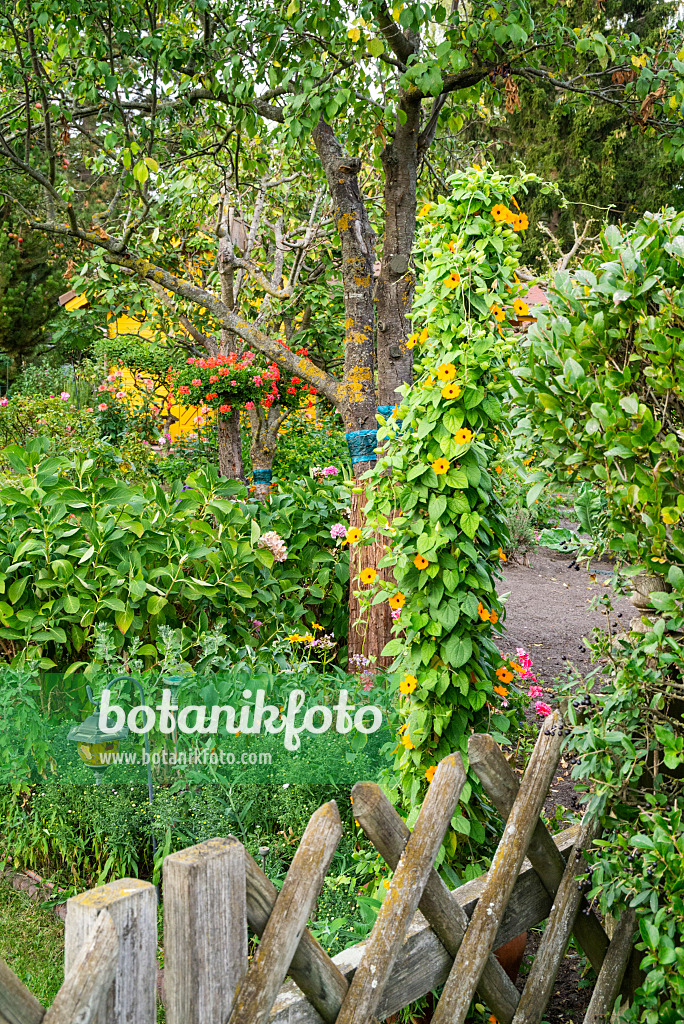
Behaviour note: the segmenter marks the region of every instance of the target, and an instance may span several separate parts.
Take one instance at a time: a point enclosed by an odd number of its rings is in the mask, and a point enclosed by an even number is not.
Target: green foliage
[[[302,415],[290,417],[281,428],[273,466],[274,474],[282,481],[304,475],[308,476],[310,468],[314,466],[323,467],[333,464],[340,469],[349,466],[349,451],[343,428],[336,413],[330,410],[313,420],[304,419]]]
[[[45,327],[60,310],[56,300],[65,287],[59,262],[51,261],[45,236],[28,228],[24,223],[18,231],[11,231],[5,221],[0,229],[0,351],[19,363],[35,354],[45,339]]]
[[[71,399],[61,400],[59,390],[54,397],[37,397],[22,394],[9,400],[8,404],[0,407],[0,449],[14,444],[22,445],[41,435],[49,437],[52,451],[63,452],[65,447],[86,447],[98,436],[92,415],[81,409],[77,409]],[[7,457],[0,451],[0,463],[7,465]]]
[[[43,457],[48,443],[41,437],[24,449],[11,445],[3,451],[17,477],[1,489],[0,636],[19,661],[38,659],[42,668],[86,659],[95,622],[110,622],[118,632],[121,644],[136,639],[142,645],[141,653],[154,656],[159,625],[183,627],[198,621],[206,628],[223,622],[230,638],[250,638],[249,620],[256,617],[273,623],[298,622],[308,612],[342,635],[345,626],[341,612],[347,579],[346,560],[333,549],[329,530],[346,505],[342,490],[334,485],[307,480],[287,493],[277,491],[266,505],[247,504],[244,488],[236,482],[218,481],[215,470],[203,469],[189,477],[185,488],[178,480],[166,492],[157,483],[135,486],[102,474],[91,457]],[[276,528],[289,547],[287,562],[274,564],[274,552],[258,543],[261,535]]]
[[[414,317],[422,327],[414,387],[402,389],[402,403],[378,434],[385,439],[366,494],[368,522],[390,545],[377,568],[391,567],[397,586],[385,585],[372,600],[384,600],[396,589],[406,598],[393,638],[384,651],[409,673],[400,688],[408,697],[401,701],[402,732],[399,761],[404,799],[413,808],[420,802],[426,783],[425,773],[451,750],[466,753],[471,730],[489,731],[504,744],[512,722],[494,691],[497,680],[511,683],[515,675],[504,663],[492,635],[503,609],[494,587],[507,538],[504,512],[494,493],[489,467],[498,462],[500,444],[507,427],[502,404],[508,389],[507,360],[512,346],[499,327],[496,311],[506,309],[520,292],[515,277],[519,236],[497,217],[500,207],[524,191],[526,178],[511,179],[475,169],[450,179],[451,193],[426,209],[417,247],[422,271]],[[471,806],[458,811],[452,823],[455,831],[481,842],[485,832]],[[467,806],[471,785],[467,786],[462,803]]]
[[[684,282],[684,215],[667,212],[643,217],[633,228],[623,231],[612,225],[603,232],[599,251],[586,257],[580,270],[556,275],[549,309],[529,331],[524,362],[516,370],[516,395],[527,414],[518,429],[545,452],[540,464],[561,481],[580,478],[594,488],[598,480],[605,489],[609,520],[600,527],[611,532],[610,548],[636,563],[684,563],[684,533],[678,526],[684,507],[680,483],[684,465],[684,451],[679,435],[684,424],[680,396],[684,372],[684,320],[680,295]]]
[[[575,679],[570,686],[574,700],[567,706],[573,728],[567,753],[578,758],[572,772],[580,790],[586,790],[587,809],[600,815],[605,827],[592,861],[588,895],[599,903],[602,911],[617,914],[624,906],[634,908],[638,918],[642,967],[647,974],[624,1020],[654,1024],[674,1024],[682,1019],[684,1000],[681,969],[684,962],[684,907],[681,894],[684,883],[684,820],[682,816],[684,749],[682,686],[684,657],[680,631],[684,625],[684,572],[672,565],[667,578],[673,592],[652,594],[653,604],[665,614],[634,647],[623,640],[617,646],[601,635],[592,646],[592,656],[602,664],[578,687]]]
[[[8,877],[0,880],[0,955],[11,969],[44,1006],[49,1007],[64,979],[64,925],[55,915],[53,910],[38,903],[25,892],[14,890]]]

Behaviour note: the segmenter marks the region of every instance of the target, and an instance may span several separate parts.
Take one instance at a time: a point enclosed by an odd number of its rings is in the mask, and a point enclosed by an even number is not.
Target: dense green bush
[[[574,726],[567,753],[577,759],[572,772],[585,796],[589,810],[600,815],[605,830],[592,859],[589,895],[604,911],[617,915],[627,906],[637,914],[644,980],[637,992],[635,1004],[621,1020],[654,1024],[677,1024],[684,1018],[684,899],[684,781],[684,648],[681,631],[684,626],[684,572],[672,565],[667,576],[673,592],[651,595],[664,615],[635,646],[622,639],[616,646],[605,634],[599,636],[591,651],[599,666],[582,684],[573,679],[568,689],[570,719]]]
[[[276,492],[267,504],[249,504],[245,489],[233,481],[219,481],[214,470],[202,470],[166,491],[155,482],[136,486],[102,473],[91,458],[44,457],[46,445],[39,438],[23,450],[13,445],[3,451],[16,476],[1,489],[0,530],[0,636],[9,657],[21,662],[36,658],[43,667],[87,661],[95,623],[109,622],[118,632],[121,645],[136,638],[144,655],[156,656],[155,642],[160,625],[193,629],[200,620],[206,629],[221,623],[231,639],[249,639],[252,618],[265,622],[268,630],[317,618],[341,638],[345,629],[344,601],[348,572],[346,556],[333,547],[329,529],[344,513],[347,497],[338,485],[308,479],[284,492]],[[276,532],[288,548],[285,562],[274,561],[279,551],[258,544],[262,536]]]
[[[647,214],[627,231],[611,225],[602,233],[598,252],[588,254],[579,270],[556,274],[549,308],[528,331],[524,362],[515,370],[517,399],[528,416],[517,427],[541,453],[540,476],[547,468],[560,481],[582,479],[605,488],[609,515],[606,531],[613,549],[635,564],[643,563],[656,572],[665,563],[684,564],[684,531],[679,523],[684,512],[684,403],[684,215],[668,210],[658,214]],[[530,491],[531,502],[544,486],[541,478]]]

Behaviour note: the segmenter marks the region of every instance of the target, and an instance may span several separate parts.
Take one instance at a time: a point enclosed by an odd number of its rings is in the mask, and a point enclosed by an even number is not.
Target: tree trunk
[[[400,105],[405,119],[397,118],[393,138],[384,149],[381,156],[384,171],[385,235],[380,272],[376,288],[378,328],[377,338],[378,382],[379,407],[392,407],[402,399],[395,391],[402,384],[413,382],[413,354],[405,345],[413,326],[408,318],[411,311],[415,279],[411,264],[415,232],[420,102],[404,95]]]
[[[218,450],[219,472],[220,476],[232,479],[244,480],[241,443],[239,412],[236,408],[228,417],[219,416],[218,423]]]
[[[340,390],[338,406],[345,424],[354,473],[358,479],[375,462],[373,433],[377,430],[374,372],[374,333],[375,317],[373,287],[375,239],[358,181],[361,161],[346,153],[327,124],[321,118],[312,135],[325,173],[334,206],[334,219],[340,236],[345,310],[345,355],[344,382]],[[377,652],[377,643],[369,648],[369,639],[377,634],[375,626],[357,625],[359,606],[352,591],[360,586],[355,578],[362,567],[377,563],[376,544],[364,549],[352,544],[350,554],[349,658],[361,658]],[[358,495],[352,495],[351,526],[362,526],[361,506]]]
[[[251,434],[251,442],[250,451],[252,463],[254,491],[254,496],[259,502],[264,500],[270,488],[272,467],[277,445],[278,434],[280,427],[289,414],[289,410],[276,405],[266,410],[259,406],[249,410]]]
[[[244,472],[242,456],[240,417],[238,409],[233,409],[228,417],[219,416],[218,427],[218,446],[219,472],[221,476],[244,481]],[[232,266],[223,258],[226,251],[232,251],[230,234],[229,211],[224,202],[222,224],[225,230],[225,235],[218,240],[218,262],[222,300],[229,309],[234,307],[234,274]],[[236,351],[235,335],[222,327],[220,334],[220,354],[226,354]]]

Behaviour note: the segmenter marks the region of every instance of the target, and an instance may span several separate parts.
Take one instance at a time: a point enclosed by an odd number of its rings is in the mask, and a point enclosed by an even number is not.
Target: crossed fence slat
[[[324,805],[311,818],[279,894],[235,837],[211,840],[167,857],[164,867],[165,981],[168,1024],[363,1024],[382,1019],[435,988],[445,985],[433,1017],[434,1024],[461,1024],[476,990],[502,1024],[539,1024],[572,931],[599,974],[584,1024],[604,1022],[618,995],[633,948],[636,920],[631,912],[622,915],[611,942],[582,897],[576,875],[586,868],[581,856],[590,845],[597,827],[588,821],[553,838],[538,818],[560,755],[562,719],[556,713],[545,720],[521,784],[490,736],[472,736],[469,745],[469,761],[506,824],[489,872],[451,892],[432,866],[466,779],[459,755],[450,755],[439,764],[412,833],[375,783],[359,783],[353,788],[354,816],[395,874],[369,939],[331,958],[305,928],[342,832],[335,802]],[[65,981],[48,1013],[0,960],[0,1024],[156,1024],[156,892],[149,883],[125,879],[69,899],[66,922]],[[546,931],[521,996],[491,951],[549,916]],[[250,965],[247,958],[247,925],[261,940]]]

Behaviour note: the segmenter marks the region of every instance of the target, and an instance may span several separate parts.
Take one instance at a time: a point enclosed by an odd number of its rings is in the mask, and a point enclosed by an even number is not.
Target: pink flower
[[[543,696],[543,691],[542,686],[534,685],[529,687],[528,694],[529,698],[539,698]]]
[[[154,385],[152,381],[148,379],[145,383],[145,386],[148,393],[150,393],[154,391]]]
[[[100,412],[105,411],[108,407],[107,403],[103,402],[97,406],[97,407]]]
[[[86,410],[87,413],[92,413],[93,411],[94,410],[90,407],[86,408]]]
[[[64,401],[68,401],[71,397],[69,392],[65,392],[63,391],[60,395],[61,400]]]
[[[534,706],[536,714],[545,717],[552,713],[552,708],[546,703],[542,701],[537,701]]]
[[[217,375],[211,375],[209,378],[209,383],[213,383],[219,380],[219,376]]]
[[[189,440],[196,440],[198,436],[196,432],[191,432],[187,435]]]
[[[249,410],[251,410],[255,409],[255,405],[253,401],[247,401],[245,404],[245,408]]]
[[[231,386],[237,386],[237,381],[235,380],[231,380],[230,382]]]
[[[342,538],[346,536],[347,528],[344,524],[338,523],[333,525],[330,531],[331,538],[334,539]]]
[[[202,381],[200,379],[196,378],[191,381],[191,383],[193,386],[197,387],[202,385]]]
[[[363,685],[362,690],[367,692],[373,689],[374,688],[373,683],[369,682],[368,682]]]
[[[518,662],[523,669],[522,679],[529,680],[536,683],[536,677],[532,671],[532,660],[530,654],[523,648],[516,648],[516,653]]]
[[[322,470],[323,476],[335,476],[339,474],[337,467],[331,465],[323,468]]]
[[[120,391],[116,392],[116,398],[119,399],[125,398],[125,392],[123,391]]]
[[[397,621],[400,618],[401,614],[401,609],[395,609],[391,611],[391,617],[393,621]]]
[[[5,396],[0,402],[0,406],[4,407],[8,405],[9,403],[8,399]]]

